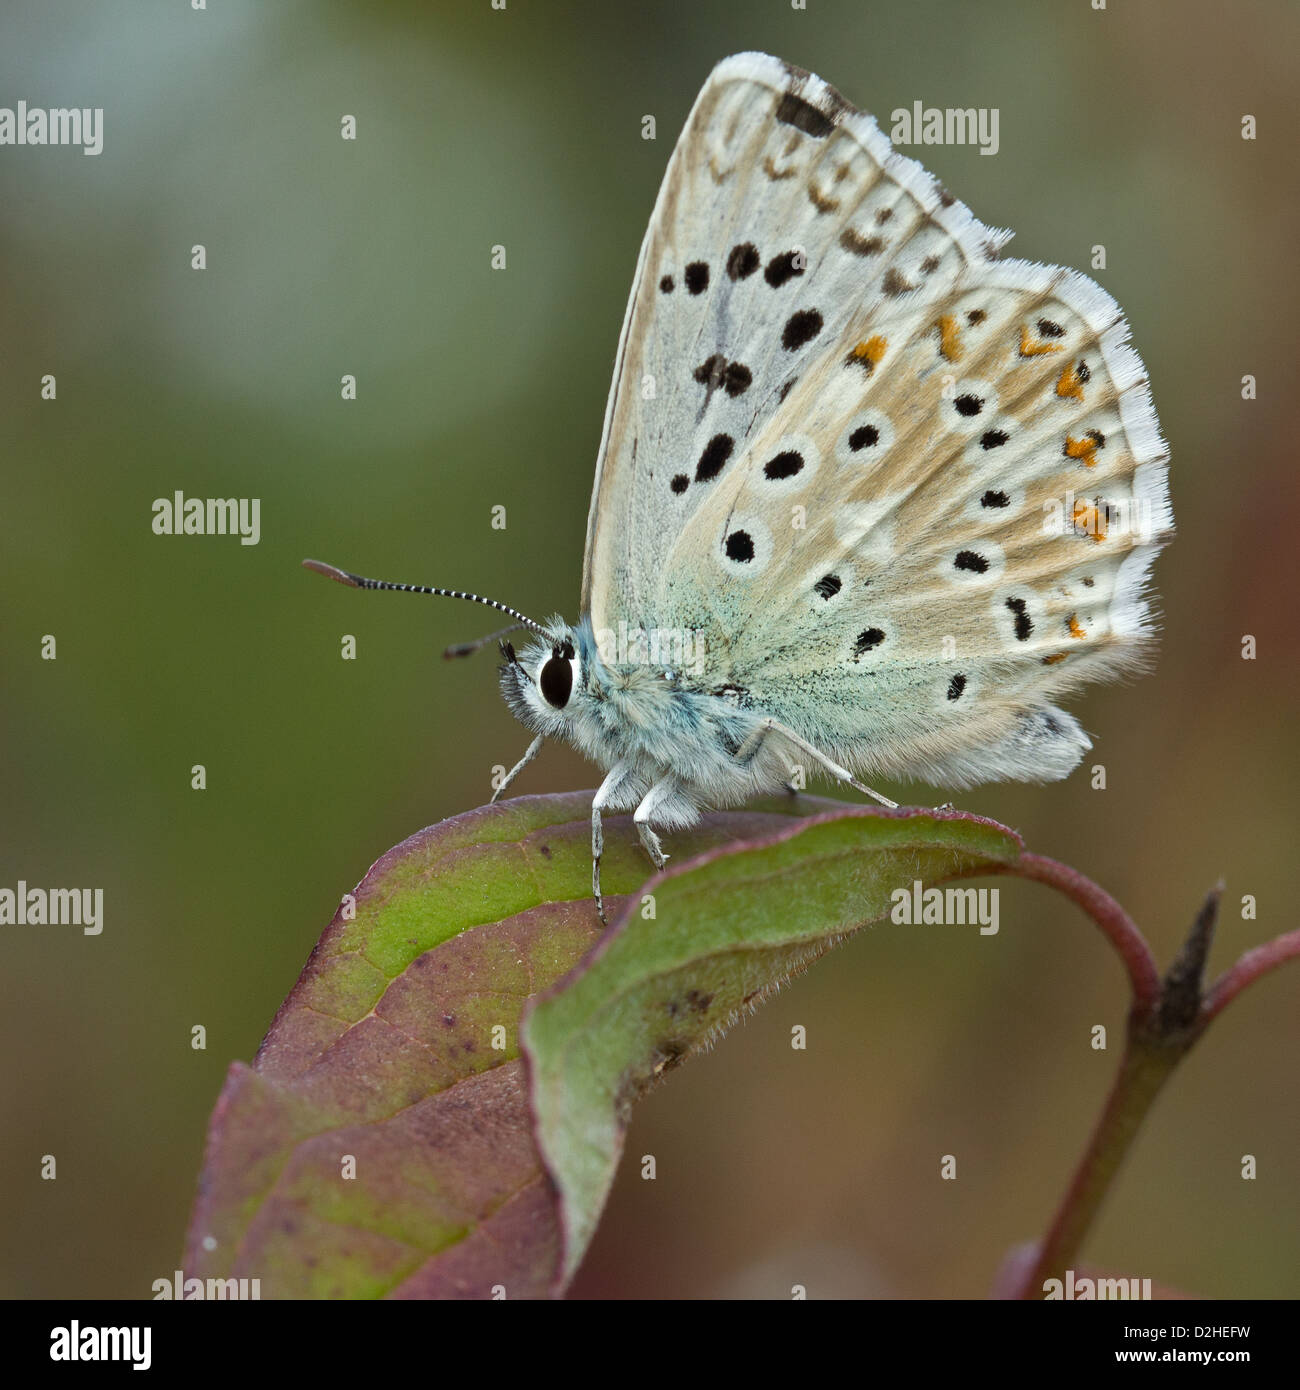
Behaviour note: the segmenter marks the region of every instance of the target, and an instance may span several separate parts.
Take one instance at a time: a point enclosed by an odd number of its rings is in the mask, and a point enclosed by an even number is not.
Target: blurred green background
[[[380,853],[421,826],[486,801],[492,765],[513,762],[528,740],[496,696],[493,656],[445,665],[440,649],[492,626],[465,606],[346,593],[298,569],[307,554],[400,580],[460,586],[575,619],[587,503],[614,351],[640,239],[675,136],[708,69],[726,53],[759,47],[818,72],[883,121],[899,105],[998,106],[1001,151],[931,146],[914,152],[988,223],[1017,230],[1012,253],[1087,268],[1093,244],[1108,248],[1102,282],[1128,311],[1170,445],[1178,539],[1157,568],[1166,632],[1156,674],[1076,701],[1109,784],[982,788],[959,798],[1097,879],[1128,907],[1167,963],[1209,885],[1228,880],[1215,968],[1295,923],[1295,428],[1297,7],[1284,3],[868,3],[526,4],[231,3],[83,4],[6,6],[0,45],[0,104],[104,106],[104,153],[0,147],[0,467],[3,471],[2,883],[103,886],[105,931],[6,926],[0,1021],[0,1296],[142,1296],[177,1264],[208,1116],[230,1059],[249,1057],[338,901]],[[714,1050],[673,1075],[636,1113],[617,1189],[575,1292],[602,1297],[776,1296],[982,1296],[1007,1246],[1042,1233],[1116,1067],[1126,999],[1120,966],[1082,915],[1044,888],[1004,881],[1000,935],[877,926],[822,962]],[[1164,1094],[1086,1250],[1089,1261],[1207,1296],[1300,1294],[1299,969],[1274,974],[1231,1007]],[[262,542],[154,536],[151,503],[175,492],[261,498]],[[594,786],[595,769],[550,745],[520,792]],[[959,1181],[938,1180],[942,1154],[958,1155]],[[1110,1027],[1110,1052],[1088,1047],[1093,1024]],[[639,1180],[640,1154],[657,1155],[658,1181]],[[357,635],[359,659],[340,661],[341,634]],[[356,374],[358,400],[340,400],[342,374]]]

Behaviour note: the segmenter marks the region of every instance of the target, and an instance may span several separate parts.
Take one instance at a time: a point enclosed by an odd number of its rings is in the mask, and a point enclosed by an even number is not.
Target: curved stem
[[[1021,1286],[1010,1296],[1022,1298],[1040,1297],[1046,1279],[1064,1279],[1067,1268],[1071,1266],[1158,1092],[1181,1058],[1186,1048],[1158,1048],[1134,1038],[1131,1030],[1118,1072],[1086,1150]]]
[[[1076,902],[1093,920],[1115,947],[1128,972],[1132,991],[1134,1012],[1141,1017],[1149,1015],[1155,1008],[1160,996],[1160,980],[1155,960],[1139,929],[1117,901],[1096,884],[1073,868],[1046,857],[1026,852],[1014,863],[1006,866],[1008,871],[1028,879],[1048,884]]]
[[[1296,929],[1244,953],[1214,984],[1205,996],[1201,1012],[1202,1027],[1215,1017],[1247,986],[1279,966],[1286,960],[1300,957],[1300,929]]]
[[[1045,1237],[1031,1260],[1026,1258],[1003,1295],[1025,1299],[1040,1296],[1046,1279],[1062,1278],[1078,1252],[1154,1100],[1175,1068],[1213,1020],[1244,988],[1289,959],[1300,958],[1300,929],[1247,952],[1204,994],[1202,985],[1222,884],[1210,893],[1170,970],[1161,982],[1152,956],[1137,926],[1110,896],[1077,871],[1042,856],[1023,854],[1009,871],[1051,885],[1083,907],[1119,952],[1129,973],[1133,997],[1121,1064],[1087,1147]]]

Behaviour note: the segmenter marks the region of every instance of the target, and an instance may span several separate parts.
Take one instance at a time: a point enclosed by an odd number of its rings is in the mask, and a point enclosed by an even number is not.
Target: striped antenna
[[[527,628],[550,641],[550,634],[541,625],[510,607],[495,600],[474,594],[442,588],[398,583],[362,577],[316,560],[308,559],[302,562],[304,567],[348,586],[366,589],[387,590],[442,596],[465,600],[489,606],[512,617],[518,625]]]

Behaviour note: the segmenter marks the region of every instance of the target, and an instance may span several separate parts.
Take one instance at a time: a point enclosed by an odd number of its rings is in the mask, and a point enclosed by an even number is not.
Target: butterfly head
[[[592,697],[588,687],[588,677],[594,650],[582,631],[555,620],[548,627],[548,635],[544,640],[532,642],[519,653],[508,640],[500,643],[504,661],[500,669],[501,688],[505,699],[515,717],[535,732],[553,736],[563,736],[579,711],[587,707]]]

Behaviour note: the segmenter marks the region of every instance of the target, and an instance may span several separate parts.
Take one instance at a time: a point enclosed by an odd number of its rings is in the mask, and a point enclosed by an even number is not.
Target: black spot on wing
[[[838,593],[842,587],[842,580],[836,574],[826,574],[814,586],[815,592],[824,600],[828,600]]]
[[[782,345],[786,351],[795,351],[811,341],[823,328],[823,320],[821,314],[815,310],[801,310],[790,316],[782,331]]]
[[[713,436],[705,447],[696,468],[695,477],[696,482],[709,481],[716,477],[730,457],[734,448],[734,440],[728,435],[720,433]]]
[[[788,450],[777,454],[764,465],[764,476],[770,480],[783,480],[797,475],[804,468],[804,460],[801,454],[793,450]]]
[[[764,273],[767,283],[774,288],[778,288],[795,276],[805,274],[805,259],[801,252],[790,250],[774,256],[769,262]]]
[[[1014,614],[1015,635],[1018,640],[1025,641],[1032,635],[1033,625],[1027,610],[1027,602],[1022,598],[1014,597],[1006,600],[1006,607]]]
[[[836,123],[834,119],[816,106],[791,92],[782,95],[775,112],[777,121],[791,126],[815,138],[823,138],[833,131]]]
[[[739,244],[733,248],[728,257],[726,268],[729,278],[735,281],[746,278],[757,270],[761,259],[755,245],[747,242]]]
[[[725,542],[725,552],[728,558],[735,562],[746,563],[753,561],[755,551],[753,541],[750,535],[744,530],[737,530],[728,535]]]

